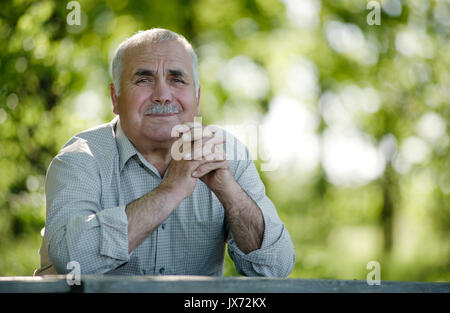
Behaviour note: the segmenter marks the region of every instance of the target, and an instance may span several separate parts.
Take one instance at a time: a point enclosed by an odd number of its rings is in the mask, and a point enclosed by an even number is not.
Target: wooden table
[[[380,285],[369,286],[365,280],[345,280],[258,278],[237,277],[215,278],[199,276],[119,276],[97,275],[81,275],[81,285],[69,285],[65,275],[50,275],[42,277],[0,277],[0,293],[100,293],[240,293],[251,293],[255,294],[266,293],[450,293],[450,283],[428,282],[415,282],[381,281]]]

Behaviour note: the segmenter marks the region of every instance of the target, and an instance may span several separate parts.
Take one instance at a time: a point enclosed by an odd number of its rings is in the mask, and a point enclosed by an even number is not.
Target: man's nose
[[[160,81],[155,84],[152,94],[151,98],[152,102],[162,104],[166,104],[171,103],[172,99],[172,95],[170,89],[170,88],[164,81]]]

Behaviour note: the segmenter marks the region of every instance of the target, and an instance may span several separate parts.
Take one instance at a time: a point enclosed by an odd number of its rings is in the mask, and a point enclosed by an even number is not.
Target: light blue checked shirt
[[[216,196],[200,179],[192,195],[183,200],[170,216],[132,252],[128,254],[128,247],[126,205],[141,197],[158,186],[163,179],[155,167],[147,161],[134,147],[121,129],[119,119],[115,119],[111,122],[83,132],[71,138],[51,163],[47,172],[46,187],[47,215],[43,248],[52,266],[59,273],[68,273],[67,264],[71,261],[78,261],[82,274],[150,275],[201,275],[222,276],[226,242],[229,254],[240,274],[248,276],[272,276],[285,277],[291,272],[295,261],[294,248],[288,232],[278,215],[274,206],[265,193],[265,189],[246,147],[226,131],[224,148],[228,155],[234,150],[234,160],[229,161],[231,170],[238,183],[262,210],[265,226],[261,248],[246,254],[239,249],[227,224],[223,207]]]

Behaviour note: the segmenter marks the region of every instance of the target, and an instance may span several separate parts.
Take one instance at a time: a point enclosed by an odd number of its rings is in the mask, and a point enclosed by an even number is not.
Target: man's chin
[[[177,124],[172,125],[164,125],[160,127],[153,127],[149,129],[146,130],[146,137],[153,141],[162,142],[168,142],[176,140],[177,139],[171,136],[172,132],[172,128],[176,126]]]

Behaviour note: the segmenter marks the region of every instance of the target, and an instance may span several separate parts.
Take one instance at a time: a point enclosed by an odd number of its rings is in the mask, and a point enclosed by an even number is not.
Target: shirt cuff
[[[271,225],[267,221],[267,217],[262,213],[265,226],[264,229],[263,239],[260,248],[252,251],[246,254],[240,249],[232,237],[228,243],[229,253],[236,255],[240,259],[248,261],[252,263],[264,265],[271,265],[275,263],[276,255],[272,252],[274,251],[269,239],[268,230],[268,225]]]
[[[265,227],[263,240],[260,249],[258,249],[246,254],[240,250],[232,237],[228,243],[228,252],[235,264],[238,272],[243,275],[250,276],[287,277],[292,270],[295,260],[295,255],[293,246],[288,233],[283,224],[270,222],[271,218],[263,214],[265,222]]]
[[[109,257],[120,260],[128,260],[130,256],[128,252],[128,222],[124,205],[116,207],[102,210],[96,214],[100,224],[100,254]]]

